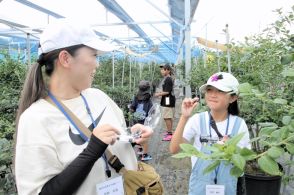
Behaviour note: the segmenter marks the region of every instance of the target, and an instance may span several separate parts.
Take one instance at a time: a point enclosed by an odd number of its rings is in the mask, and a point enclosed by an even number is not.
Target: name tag
[[[168,97],[165,98],[165,103],[166,105],[170,105],[170,98]]]
[[[224,195],[225,193],[225,186],[223,185],[206,185],[206,195]]]
[[[112,179],[110,179],[104,182],[100,183],[96,185],[96,194],[99,195],[124,195],[123,181],[122,176],[119,176]]]

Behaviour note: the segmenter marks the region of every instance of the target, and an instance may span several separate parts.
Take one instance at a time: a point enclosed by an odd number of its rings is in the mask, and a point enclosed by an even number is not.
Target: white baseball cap
[[[206,84],[203,85],[199,88],[200,92],[205,93],[206,87],[208,86],[212,86],[222,91],[226,92],[230,92],[233,94],[238,94],[238,89],[239,83],[237,79],[231,74],[226,72],[219,72],[214,74],[208,79],[208,80]]]
[[[38,50],[38,54],[47,53],[54,50],[82,44],[91,48],[96,49],[98,54],[102,54],[106,52],[113,51],[114,47],[108,43],[99,39],[99,38],[91,27],[81,23],[72,21],[67,19],[60,19],[48,25],[43,32],[40,37],[40,46]]]

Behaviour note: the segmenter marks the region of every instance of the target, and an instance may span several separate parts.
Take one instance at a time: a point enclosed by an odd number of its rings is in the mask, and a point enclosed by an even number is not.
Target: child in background
[[[149,81],[141,80],[139,84],[139,89],[137,94],[134,98],[131,104],[130,109],[130,110],[133,114],[134,124],[138,123],[143,124],[144,124],[145,119],[148,115],[148,113],[153,104],[152,105],[151,96],[151,88],[150,83]],[[148,153],[148,142],[141,144],[142,148],[142,155],[140,159],[143,161],[147,161],[152,159],[152,158]]]
[[[208,112],[197,113],[190,117],[193,110],[198,105],[198,99],[197,97],[193,99],[189,98],[184,99],[182,105],[182,114],[170,144],[170,153],[177,153],[179,150],[179,145],[182,143],[187,143],[192,141],[195,148],[204,152],[208,152],[202,146],[207,144],[208,146],[214,140],[224,142],[234,135],[244,132],[246,133],[238,144],[239,147],[250,147],[249,140],[249,134],[247,126],[244,120],[238,116],[239,112],[237,101],[238,97],[238,81],[233,75],[224,72],[220,72],[211,76],[205,84],[200,87],[200,92],[205,93],[205,100],[209,110]],[[189,195],[201,195],[206,194],[206,185],[225,185],[224,195],[231,195],[236,194],[237,186],[237,178],[230,175],[230,171],[233,165],[226,165],[222,162],[215,170],[207,174],[203,174],[203,170],[212,162],[201,159],[197,159],[197,157],[191,157],[192,164],[192,168],[189,185]],[[211,140],[211,142],[207,142],[207,140]]]

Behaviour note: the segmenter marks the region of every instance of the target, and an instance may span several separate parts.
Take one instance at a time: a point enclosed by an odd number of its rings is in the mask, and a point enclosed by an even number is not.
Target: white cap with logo
[[[199,88],[200,92],[205,93],[206,87],[208,86],[212,86],[220,90],[225,92],[229,92],[233,94],[238,94],[238,89],[239,83],[237,79],[231,74],[226,72],[219,72],[214,74],[208,79],[208,80],[206,84],[203,85]]]
[[[100,54],[114,50],[114,47],[108,43],[99,39],[99,38],[91,27],[84,24],[79,23],[65,19],[58,19],[58,20],[48,25],[43,32],[40,37],[40,46],[38,51],[38,55],[59,49],[82,44],[91,48],[96,49],[98,54]]]

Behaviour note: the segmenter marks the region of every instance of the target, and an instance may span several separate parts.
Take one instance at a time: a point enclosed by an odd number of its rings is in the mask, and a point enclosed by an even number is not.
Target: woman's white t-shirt
[[[60,110],[43,99],[41,99],[34,103],[21,115],[18,128],[16,151],[16,179],[19,195],[36,195],[40,192],[45,183],[65,169],[85,148],[88,143],[81,140],[79,133],[68,120]],[[123,133],[126,127],[122,111],[118,107],[106,94],[99,90],[90,88],[81,92],[86,99],[94,119],[98,122],[98,126],[104,124],[109,124],[117,128]],[[96,162],[88,175],[75,194],[80,195],[92,195],[96,194],[96,184],[104,181],[108,178],[105,174],[105,161],[100,157]],[[129,143],[117,142],[113,145],[108,147],[112,153],[118,156],[127,169],[136,170],[137,160],[133,149]],[[62,101],[88,128],[92,123],[81,96],[70,100]],[[118,174],[112,169],[112,177]]]

